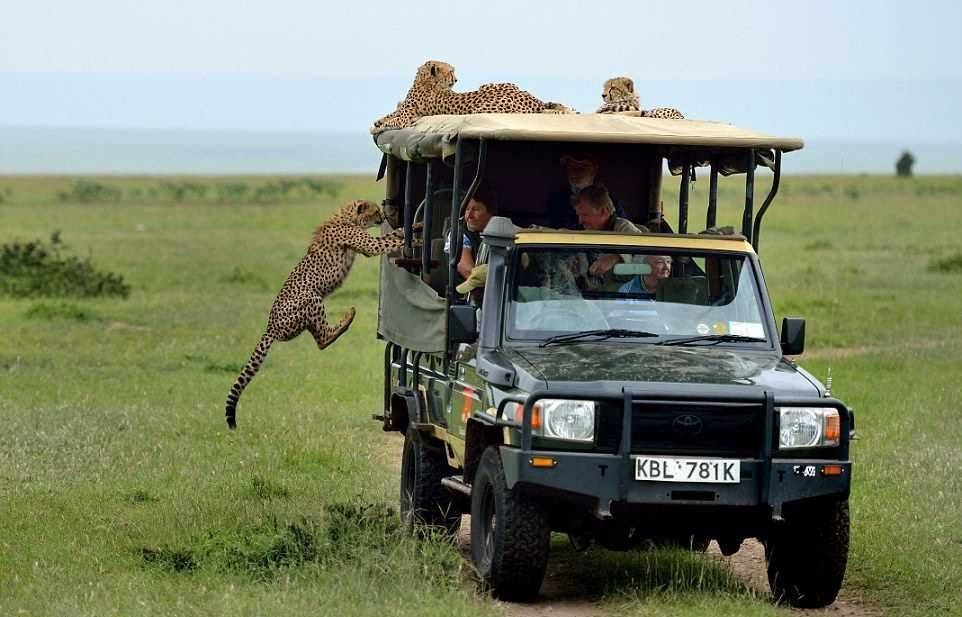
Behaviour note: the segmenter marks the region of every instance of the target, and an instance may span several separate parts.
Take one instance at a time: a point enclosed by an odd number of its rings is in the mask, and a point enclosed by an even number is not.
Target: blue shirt
[[[633,296],[641,296],[639,297],[634,297],[631,299],[647,299],[654,300],[656,296],[655,292],[649,292],[642,283],[640,276],[636,276],[618,288],[620,293],[633,294]]]

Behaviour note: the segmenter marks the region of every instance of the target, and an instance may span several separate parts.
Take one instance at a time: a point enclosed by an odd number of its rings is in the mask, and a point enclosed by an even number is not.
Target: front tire
[[[846,570],[849,542],[849,512],[848,499],[832,500],[818,499],[786,509],[784,522],[774,524],[765,543],[768,579],[776,602],[786,602],[798,608],[819,608],[831,604],[837,597]]]
[[[440,483],[443,478],[454,474],[454,470],[448,465],[441,444],[430,440],[419,433],[413,428],[409,428],[405,436],[401,470],[400,505],[402,523],[409,532],[427,535],[433,532],[440,532],[452,535],[457,532],[460,522],[461,511],[457,506],[450,491]]]
[[[537,596],[545,574],[550,544],[550,530],[545,512],[537,501],[517,489],[508,490],[498,447],[492,445],[483,454],[473,482],[471,510],[471,544],[472,560],[484,583],[490,587],[495,597],[510,601],[527,601]]]

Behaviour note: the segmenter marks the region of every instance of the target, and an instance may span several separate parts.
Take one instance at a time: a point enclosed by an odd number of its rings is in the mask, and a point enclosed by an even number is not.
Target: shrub
[[[122,193],[119,189],[105,185],[93,180],[83,179],[73,181],[70,190],[57,194],[61,202],[86,203],[98,203],[119,201],[122,197]]]
[[[928,268],[932,271],[946,273],[957,273],[962,272],[962,252],[958,252],[950,256],[942,259],[932,261]]]
[[[845,188],[844,193],[849,199],[853,200],[858,200],[861,196],[861,192],[858,187],[853,186],[849,186]]]
[[[49,244],[38,240],[22,243],[18,241],[0,246],[0,296],[23,297],[87,297],[116,296],[127,298],[131,287],[125,283],[122,276],[114,273],[98,271],[88,259],[82,260],[74,256],[61,256],[62,243],[58,232],[53,233]]]

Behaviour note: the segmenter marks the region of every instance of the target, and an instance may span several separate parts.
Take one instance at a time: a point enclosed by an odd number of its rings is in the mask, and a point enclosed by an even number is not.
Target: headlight
[[[544,399],[540,401],[543,409],[545,431],[544,436],[561,439],[583,441],[592,441],[594,436],[595,406],[594,401],[589,401],[554,399]]]
[[[595,401],[568,400],[564,399],[541,399],[534,404],[532,411],[532,434],[550,438],[577,441],[592,441],[594,437],[595,411]],[[505,406],[505,417],[513,420],[520,425],[523,419],[523,405],[515,402],[508,402]]]
[[[778,407],[780,416],[779,449],[796,449],[829,446],[838,446],[840,442],[840,419],[837,409],[827,408]]]

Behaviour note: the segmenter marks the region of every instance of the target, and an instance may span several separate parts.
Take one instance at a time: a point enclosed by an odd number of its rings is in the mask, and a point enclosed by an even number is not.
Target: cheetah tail
[[[226,421],[230,429],[236,429],[236,409],[239,398],[246,387],[257,373],[261,365],[275,340],[269,333],[265,333],[258,342],[250,358],[231,387],[226,402]]]

